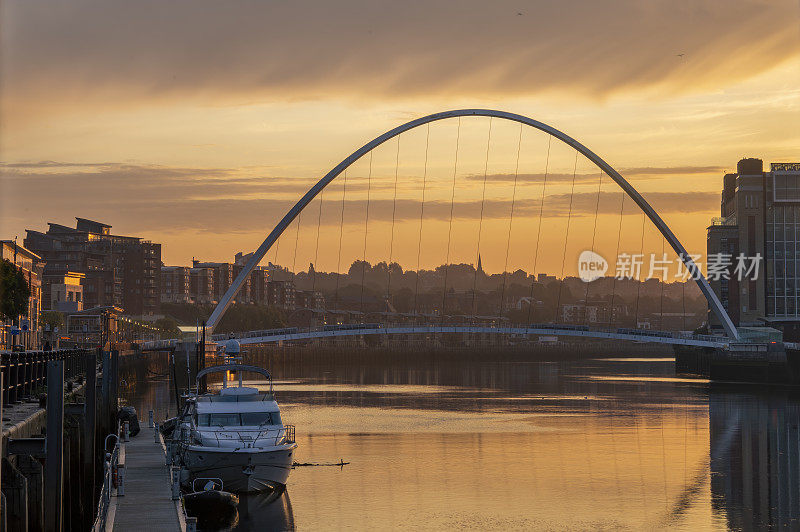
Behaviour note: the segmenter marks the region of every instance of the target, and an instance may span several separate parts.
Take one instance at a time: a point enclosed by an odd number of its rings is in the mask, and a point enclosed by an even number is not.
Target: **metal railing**
[[[0,362],[3,378],[2,392],[3,404],[12,404],[26,397],[32,396],[37,388],[47,386],[47,362],[57,360],[64,360],[65,379],[70,379],[84,372],[83,356],[92,350],[80,349],[65,349],[53,351],[0,352]]]
[[[285,443],[295,443],[295,425],[285,425],[284,428],[273,431],[269,430],[261,430],[243,431],[230,428],[223,430],[216,430],[202,433],[205,437],[210,439],[209,432],[213,435],[218,447],[222,441],[226,443],[235,442],[240,442],[249,447],[255,447],[259,442],[272,441],[272,445],[276,446]],[[179,438],[184,448],[188,444],[188,440],[198,441],[198,431],[193,430],[189,438]],[[270,436],[270,432],[275,432],[275,436]],[[199,442],[198,445],[204,445]]]
[[[286,425],[284,426],[285,430],[285,435],[284,442],[287,443],[295,443],[295,426],[293,425]]]
[[[590,336],[594,333],[622,335],[628,339],[642,341],[661,339],[678,340],[674,342],[660,342],[666,343],[689,344],[693,342],[701,342],[721,345],[727,343],[731,339],[721,336],[694,334],[688,331],[668,331],[649,329],[641,329],[560,323],[502,324],[479,325],[464,323],[452,323],[436,325],[395,325],[387,326],[367,322],[366,324],[349,324],[334,326],[313,327],[301,329],[293,328],[275,329],[237,333],[233,338],[248,343],[269,342],[279,340],[293,341],[336,336],[340,335],[345,336],[364,334],[382,334],[443,333],[453,332],[470,334],[490,332],[504,334],[542,334],[535,331],[562,331],[569,336]],[[164,340],[157,342],[150,342],[142,346],[147,349],[167,348],[175,344],[178,340]],[[212,339],[223,337],[225,335],[213,335]]]
[[[93,532],[101,532],[105,531],[109,508],[111,503],[112,490],[118,486],[119,479],[118,475],[119,471],[119,450],[120,452],[119,438],[114,434],[109,434],[106,438],[106,459],[104,462],[104,475],[98,502],[96,517],[93,527]],[[110,437],[114,437],[114,444],[110,454],[108,451],[108,445]]]

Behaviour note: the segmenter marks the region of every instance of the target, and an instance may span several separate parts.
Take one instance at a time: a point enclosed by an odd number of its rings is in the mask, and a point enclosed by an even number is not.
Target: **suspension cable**
[[[537,237],[534,256],[534,260],[531,284],[529,302],[528,317],[527,321],[529,325],[531,321],[531,315],[533,307],[534,287],[536,279],[541,231],[541,227],[543,216],[543,208],[549,168],[549,161],[552,137],[548,135],[548,144],[544,177],[540,204],[540,208],[537,232]]]
[[[561,297],[564,281],[565,262],[567,250],[568,240],[573,202],[577,165],[578,152],[576,149],[571,189],[567,223],[565,233],[564,251],[562,255],[561,276],[561,280],[559,286],[556,309],[555,323],[558,323],[558,319]]]
[[[389,259],[387,265],[387,301],[391,301],[391,267],[393,256],[394,230],[395,226],[397,193],[398,183],[399,156],[400,150],[400,137],[398,134],[397,138],[396,161],[395,171],[394,192],[393,201],[392,218],[390,242],[389,253]]]
[[[295,241],[293,254],[291,274],[292,283],[295,283],[296,277],[296,266],[297,252],[299,240],[300,227],[302,215],[302,211],[297,216]]]
[[[616,257],[619,257],[619,252],[621,239],[621,235],[623,216],[623,212],[626,195],[623,191],[621,196],[620,211],[620,217],[618,229],[618,236],[616,248]],[[616,279],[616,275],[612,281],[612,293],[609,318],[609,322],[613,327],[614,319],[614,307],[615,299]]]
[[[663,312],[664,298],[664,293],[665,277],[662,269],[661,282],[660,307],[660,326],[661,330],[664,330]],[[663,262],[665,255],[665,238],[662,238],[662,246],[661,259]]]
[[[314,268],[312,284],[312,297],[316,297],[313,294],[316,290],[317,265],[319,248],[319,243],[321,220],[322,211],[323,203],[323,198],[324,188],[320,193],[319,209],[318,216],[318,221],[316,239],[315,247],[314,262],[313,264]]]
[[[341,210],[340,225],[340,230],[338,248],[338,253],[336,273],[335,295],[334,300],[334,311],[338,311],[338,295],[340,280],[342,242],[343,232],[343,226],[345,207],[347,176],[347,168],[343,175],[343,186]]]
[[[364,323],[364,288],[366,268],[366,256],[368,233],[369,210],[370,204],[371,180],[373,161],[373,155],[374,151],[370,151],[369,166],[366,209],[365,214],[365,229],[363,253],[362,266],[361,295],[360,308],[362,323]]]
[[[638,329],[638,322],[640,299],[640,292],[642,283],[641,278],[641,271],[638,271],[637,282],[637,293],[635,311],[635,321],[634,328]],[[643,252],[645,235],[646,221],[646,217],[644,211],[642,213],[641,236],[639,258],[643,257]],[[633,264],[633,259],[632,262],[632,267],[634,267]],[[616,273],[615,276],[616,279]]]
[[[477,316],[476,303],[477,277],[478,275],[478,264],[480,261],[480,250],[482,230],[482,226],[484,211],[486,185],[488,172],[488,164],[492,127],[492,117],[490,117],[489,121],[485,160],[481,205],[479,221],[479,228],[476,249],[477,247],[477,254],[475,271],[473,285],[471,310],[472,316],[471,321],[474,321],[476,314]]]
[[[681,282],[682,288],[682,330],[686,331],[686,310],[685,291],[686,283],[687,282],[683,281]]]
[[[416,268],[415,290],[414,299],[414,314],[416,320],[420,273],[420,263],[423,222],[427,176],[428,158],[428,154],[430,130],[430,122],[427,126],[425,156],[423,174],[423,181],[421,205],[418,244],[418,250]]]
[[[275,253],[273,259],[273,271],[276,275],[275,274],[276,279],[274,280],[277,280],[277,272],[279,271],[278,262],[278,256],[281,239],[282,238],[278,238],[275,243]]]
[[[504,265],[503,272],[503,281],[499,305],[499,316],[503,317],[503,309],[507,280],[509,255],[510,251],[511,235],[514,213],[519,166],[521,147],[521,143],[523,128],[523,124],[520,124],[520,128],[518,140],[518,147],[517,152],[513,187],[508,230],[507,237],[507,242]]]
[[[460,138],[461,117],[458,120],[457,137],[456,142],[452,185],[448,236],[444,276],[441,322],[444,323],[446,308],[446,299],[447,283],[448,269],[450,257],[450,247],[452,232],[452,224],[454,208],[455,188]]]
[[[600,171],[599,176],[594,222],[590,251],[594,254],[596,235],[597,225],[599,210],[599,205],[601,193],[603,177],[604,172]],[[586,287],[584,299],[584,324],[588,325],[589,318],[588,311],[589,300],[588,295],[591,282],[586,282]]]

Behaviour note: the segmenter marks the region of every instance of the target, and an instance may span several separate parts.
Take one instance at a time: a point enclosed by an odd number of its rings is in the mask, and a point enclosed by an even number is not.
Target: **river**
[[[541,360],[518,354],[463,354],[278,353],[268,350],[247,352],[245,359],[271,368],[284,422],[296,425],[297,462],[327,464],[344,460],[348,466],[299,466],[292,471],[286,492],[278,498],[259,495],[242,496],[235,530],[334,529],[399,529],[652,530],[713,530],[800,527],[800,395],[794,391],[708,383],[702,380],[675,378],[673,357],[620,357],[610,347],[608,356],[576,360]],[[123,396],[145,419],[150,408],[165,418],[171,395],[166,379],[153,372],[143,381],[124,380]]]

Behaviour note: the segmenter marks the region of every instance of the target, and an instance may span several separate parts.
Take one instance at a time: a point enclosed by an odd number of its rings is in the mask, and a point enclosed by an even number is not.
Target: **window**
[[[249,426],[272,425],[281,425],[280,414],[277,412],[250,412],[248,413],[224,413],[202,414],[198,415],[198,426]]]
[[[277,425],[281,424],[280,415],[278,412],[250,412],[241,414],[242,425],[247,426],[270,425]]]

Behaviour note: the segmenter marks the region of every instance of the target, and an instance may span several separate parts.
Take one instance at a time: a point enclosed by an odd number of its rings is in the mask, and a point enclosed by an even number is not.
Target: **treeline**
[[[286,316],[279,309],[261,305],[247,305],[233,304],[228,308],[214,332],[223,333],[239,331],[278,328],[286,326]],[[161,303],[161,312],[166,320],[174,320],[176,325],[187,326],[200,325],[209,318],[216,305],[206,304],[178,303]]]

